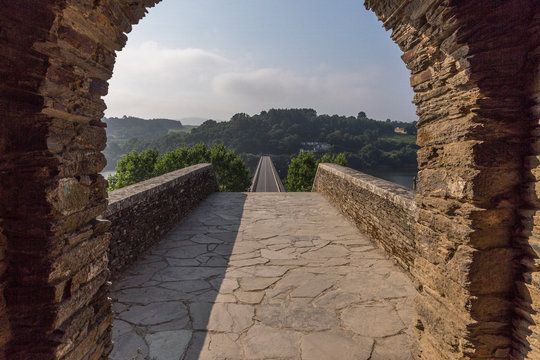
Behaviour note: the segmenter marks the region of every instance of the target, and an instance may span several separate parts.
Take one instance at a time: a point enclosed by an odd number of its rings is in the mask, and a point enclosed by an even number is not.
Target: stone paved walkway
[[[413,315],[412,298],[416,293],[408,277],[362,234],[339,214],[321,195],[314,193],[218,193],[211,196],[149,253],[147,257],[136,264],[114,285],[113,298],[116,316],[113,335],[115,346],[111,360],[148,359],[156,360],[257,359],[347,360],[410,359],[410,334]]]

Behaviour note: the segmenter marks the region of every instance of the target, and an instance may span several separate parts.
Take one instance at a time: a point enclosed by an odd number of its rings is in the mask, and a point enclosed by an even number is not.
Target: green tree
[[[289,192],[304,192],[311,191],[318,166],[321,163],[334,163],[345,166],[347,165],[347,160],[345,154],[341,153],[336,155],[325,154],[320,160],[317,160],[313,153],[301,153],[296,157],[291,159],[287,177],[285,180],[284,184]]]
[[[348,162],[344,153],[340,153],[336,155],[332,155],[326,154],[320,159],[319,163],[334,163],[339,165],[346,166],[348,165]]]
[[[366,144],[361,150],[359,154],[364,167],[367,168],[372,168],[379,165],[380,161],[383,156],[382,152],[378,148],[371,144]]]
[[[251,183],[249,172],[243,160],[232,151],[230,151],[222,144],[215,145],[209,148],[205,144],[201,143],[190,148],[186,147],[179,148],[160,156],[156,150],[149,150],[141,153],[133,152],[120,159],[116,174],[109,178],[109,190],[116,189],[179,169],[193,165],[208,162],[213,164],[216,175],[221,191],[231,192],[236,191],[236,192],[245,191]],[[153,157],[153,161],[147,161],[150,152]],[[138,171],[127,171],[134,168]]]
[[[228,192],[240,192],[245,191],[251,184],[251,178],[249,174],[249,170],[243,160],[232,151],[228,151],[224,144],[219,144],[209,148],[208,161],[214,165],[216,175],[221,191]]]
[[[134,151],[123,156],[118,161],[116,169],[116,173],[108,177],[109,185],[109,190],[118,189],[150,178],[154,176],[154,167],[160,153],[155,149],[151,149],[139,153]]]
[[[291,159],[288,171],[288,174],[284,184],[289,192],[304,192],[311,191],[312,186],[315,176],[318,163],[313,153],[299,153],[297,157]]]
[[[178,149],[168,152],[161,156],[157,160],[154,168],[154,172],[155,176],[159,176],[172,171],[186,167],[192,164],[186,160],[188,159],[189,148],[183,147]]]

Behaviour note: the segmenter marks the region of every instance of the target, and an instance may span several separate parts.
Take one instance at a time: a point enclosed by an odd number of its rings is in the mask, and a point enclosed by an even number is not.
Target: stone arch
[[[422,292],[418,300],[417,355],[423,359],[496,358],[534,359],[540,352],[537,310],[540,306],[537,252],[540,237],[535,229],[538,170],[537,124],[540,116],[539,77],[540,37],[540,6],[533,0],[366,0],[366,7],[376,13],[404,53],[402,58],[410,70],[419,118],[419,163],[420,169],[416,234],[417,256],[410,270]],[[114,64],[115,52],[121,50],[127,39],[125,34],[160,0],[24,0],[4,2],[0,20],[0,129],[0,267],[2,295],[0,299],[0,359],[100,359],[110,351],[112,317],[108,295],[106,252],[108,238],[107,223],[95,219],[107,206],[105,182],[97,173],[104,167],[105,130],[101,119],[105,106],[103,100]]]

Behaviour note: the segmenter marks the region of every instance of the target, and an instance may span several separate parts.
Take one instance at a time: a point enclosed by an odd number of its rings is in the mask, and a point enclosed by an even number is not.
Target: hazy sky
[[[199,117],[227,120],[238,111],[253,114],[272,108],[314,108],[320,114],[356,115],[360,111],[365,111],[369,117],[382,120],[389,119],[407,121],[416,121],[415,109],[412,103],[413,93],[409,85],[409,73],[400,58],[401,52],[371,12],[366,11],[361,0],[165,0],[153,9],[130,34],[127,46],[118,56],[108,95],[105,99],[108,106],[106,116],[130,115],[147,118],[170,118]]]

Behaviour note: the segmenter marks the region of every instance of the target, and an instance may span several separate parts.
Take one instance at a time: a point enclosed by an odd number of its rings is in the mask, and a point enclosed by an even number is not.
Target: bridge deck
[[[410,359],[410,338],[413,315],[412,298],[416,293],[408,277],[362,234],[342,217],[321,195],[314,193],[216,193],[204,202],[145,257],[129,270],[114,284],[113,297],[116,318],[113,331],[115,346],[111,359],[201,360],[206,359],[341,359]]]
[[[286,191],[277,171],[274,166],[273,162],[270,156],[262,156],[257,167],[253,181],[250,191],[255,192],[284,192]]]

